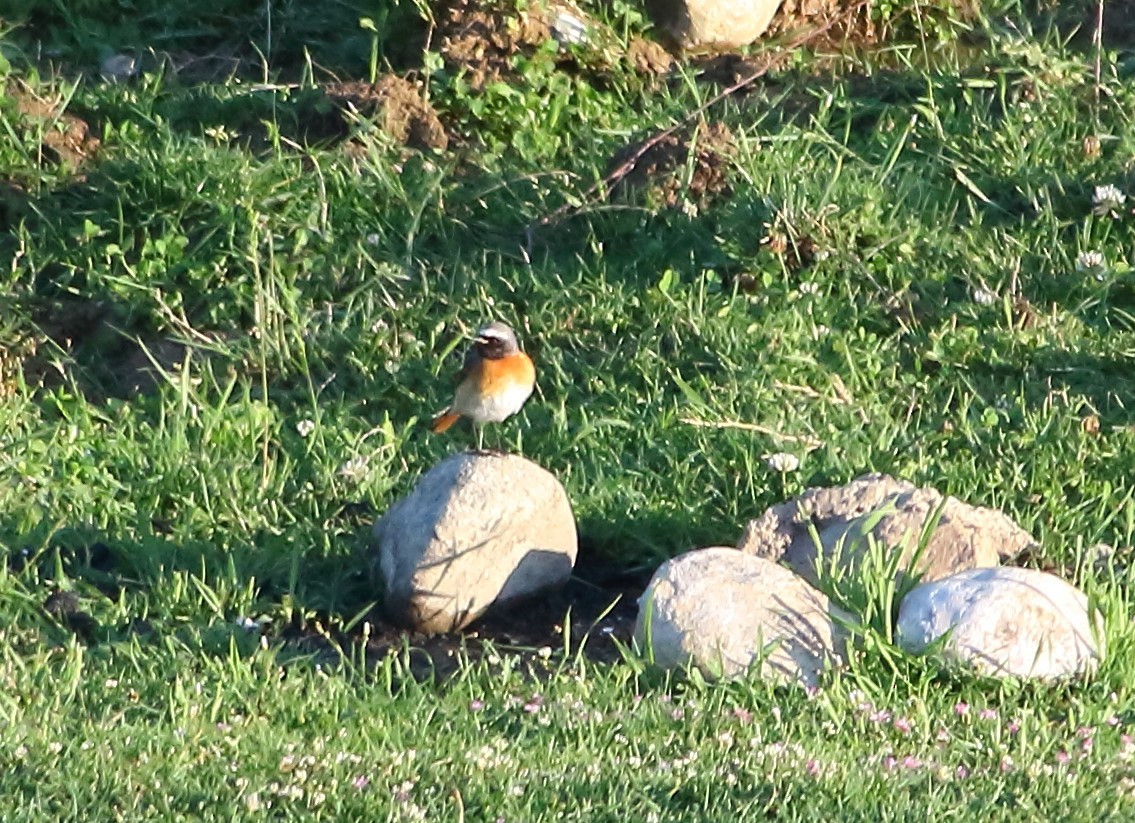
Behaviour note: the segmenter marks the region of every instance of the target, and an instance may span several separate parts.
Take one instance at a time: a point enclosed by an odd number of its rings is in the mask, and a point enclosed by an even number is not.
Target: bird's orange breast
[[[520,386],[529,387],[535,383],[535,369],[531,360],[523,351],[498,359],[483,359],[480,363],[480,368],[475,376],[477,380],[479,393],[490,394]]]

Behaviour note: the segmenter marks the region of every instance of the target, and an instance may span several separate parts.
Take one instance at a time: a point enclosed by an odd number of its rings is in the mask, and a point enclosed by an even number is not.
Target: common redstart
[[[447,410],[433,421],[432,430],[436,433],[446,432],[462,415],[470,418],[477,432],[478,450],[483,448],[483,431],[479,424],[502,421],[519,411],[535,388],[535,370],[532,360],[520,349],[514,331],[504,322],[493,322],[478,331],[471,348],[466,355],[453,402]]]

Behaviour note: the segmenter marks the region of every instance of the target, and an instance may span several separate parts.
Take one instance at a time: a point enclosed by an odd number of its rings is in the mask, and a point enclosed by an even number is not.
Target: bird
[[[501,422],[519,411],[535,388],[535,367],[529,356],[521,350],[513,329],[504,322],[494,321],[479,329],[467,354],[460,372],[453,402],[447,410],[434,419],[431,428],[434,433],[443,433],[463,416],[468,417],[476,429],[478,451],[483,451],[483,430],[480,424],[491,422]]]

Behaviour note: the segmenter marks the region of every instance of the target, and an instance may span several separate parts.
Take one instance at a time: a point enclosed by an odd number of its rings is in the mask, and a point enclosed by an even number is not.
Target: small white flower
[[[1105,216],[1118,217],[1120,212],[1126,201],[1126,196],[1117,186],[1110,184],[1095,187],[1093,194],[1093,213],[1098,216]]]
[[[799,468],[800,462],[796,456],[790,453],[782,452],[764,456],[765,463],[770,469],[777,472],[786,473],[794,471]]]
[[[377,233],[371,233],[366,236],[365,240],[368,246],[378,246],[381,240],[381,236]]]
[[[812,331],[812,336],[814,340],[818,340],[830,334],[830,328],[825,325],[821,324],[814,327]]]
[[[236,626],[244,631],[251,633],[260,631],[260,625],[258,621],[252,618],[245,616],[238,616],[233,621]]]
[[[1094,276],[1098,279],[1103,279],[1107,272],[1106,262],[1102,253],[1098,251],[1084,251],[1077,256],[1076,265],[1076,271],[1083,274],[1089,274]]]
[[[309,419],[300,420],[296,425],[296,429],[301,437],[306,437],[314,431],[315,427],[315,422]]]
[[[218,144],[228,143],[240,136],[238,132],[230,131],[223,125],[204,128],[204,134]]]
[[[368,459],[363,456],[356,456],[345,462],[338,470],[339,475],[349,480],[356,481],[360,481],[364,477],[368,467]]]
[[[820,294],[821,288],[819,284],[812,281],[804,281],[798,287],[798,292],[803,296],[814,296]]]
[[[997,295],[993,292],[984,288],[975,288],[972,292],[972,299],[974,303],[985,306],[994,304],[997,299]]]

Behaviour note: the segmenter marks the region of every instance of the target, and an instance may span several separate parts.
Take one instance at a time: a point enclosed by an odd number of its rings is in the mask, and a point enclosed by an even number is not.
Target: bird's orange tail
[[[460,417],[458,413],[450,411],[438,416],[433,422],[431,428],[434,433],[442,433],[449,429],[453,424],[457,422]]]

